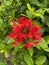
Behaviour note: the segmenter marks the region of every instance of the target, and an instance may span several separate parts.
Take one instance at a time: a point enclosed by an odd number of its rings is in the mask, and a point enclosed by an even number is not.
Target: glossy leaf
[[[43,38],[42,40],[37,46],[42,49],[48,52],[49,52],[49,48],[45,40]]]
[[[46,61],[46,56],[41,56],[37,58],[35,62],[36,64],[37,65],[41,65],[45,63]]]
[[[24,59],[27,64],[28,65],[34,65],[33,59],[32,59],[28,53],[24,53]]]

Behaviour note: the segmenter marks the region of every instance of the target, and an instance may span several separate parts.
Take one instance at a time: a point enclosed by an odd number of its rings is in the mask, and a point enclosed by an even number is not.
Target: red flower
[[[33,34],[31,33],[29,33],[28,36],[30,39],[33,38]]]
[[[33,23],[32,21],[24,17],[20,17],[18,20],[19,23],[24,25],[25,27],[26,25],[26,29],[28,27],[32,27]]]
[[[26,47],[27,47],[27,49],[31,48],[32,46],[30,42],[27,43],[23,46]]]
[[[37,42],[33,42],[32,45],[35,46],[39,43]]]
[[[18,39],[18,35],[12,32],[12,33],[8,35],[8,37],[16,39],[17,37]]]
[[[39,43],[40,42],[42,38],[40,32],[40,27],[38,26],[34,26],[33,22],[32,21],[32,20],[27,19],[29,18],[24,17],[20,17],[18,20],[17,24],[16,21],[13,21],[13,26],[12,24],[13,29],[12,27],[12,33],[8,35],[9,37],[15,39],[18,44],[22,44],[24,41],[28,43],[25,44],[24,43],[24,47],[27,46],[25,47],[30,48],[37,45],[38,43],[37,42],[33,42],[33,39],[35,41],[36,39]],[[12,45],[15,47],[18,45],[15,43]],[[29,43],[32,42],[34,44]],[[28,41],[29,41],[30,42],[28,42]]]
[[[15,41],[13,44],[13,47],[16,47],[17,45]]]

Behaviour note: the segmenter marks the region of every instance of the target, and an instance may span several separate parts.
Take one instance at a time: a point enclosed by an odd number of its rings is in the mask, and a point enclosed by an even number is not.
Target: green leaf
[[[43,3],[46,8],[48,3],[48,2],[49,1],[45,0],[44,1]]]
[[[39,44],[40,47],[44,49],[44,48],[48,48],[48,45],[47,45],[45,40],[43,38],[42,40]]]
[[[37,65],[43,65],[44,64],[46,60],[46,56],[41,56],[37,58],[35,62],[36,64]]]
[[[30,4],[27,4],[27,6],[28,10],[32,13],[30,14],[34,13],[35,9],[35,8],[30,6]]]
[[[10,61],[15,65],[17,65],[18,61],[18,60],[14,58]]]
[[[15,0],[19,3],[21,1],[19,0]]]
[[[35,5],[42,8],[46,8],[47,6],[48,1],[46,0],[30,0],[31,5],[32,4],[36,4]]]
[[[40,13],[35,12],[34,15],[36,17],[41,17],[39,18],[43,19],[43,15]]]
[[[0,17],[0,24],[3,24],[3,21]]]
[[[47,23],[47,24],[49,28],[49,20]]]
[[[27,7],[29,11],[30,10],[31,12],[31,8],[30,4],[27,3]]]
[[[32,15],[30,11],[26,10],[27,17],[30,19],[32,19]]]
[[[0,53],[4,53],[4,50],[1,50]]]
[[[12,44],[14,41],[12,38],[8,40],[7,44]]]
[[[29,54],[24,51],[24,55],[23,53],[24,57],[24,59],[27,64],[30,65],[34,65],[34,64],[33,60]]]
[[[45,20],[44,20],[46,25],[49,27],[49,16],[45,16]]]
[[[47,12],[48,14],[49,12],[49,8],[45,8],[45,9]]]
[[[4,28],[3,27],[3,21],[0,17],[0,29]]]
[[[36,46],[38,47],[48,52],[49,52],[49,48],[45,40],[43,38],[42,41]]]
[[[8,6],[12,4],[13,0],[3,0],[4,4]]]
[[[42,14],[40,15],[44,15],[44,12],[47,10],[43,9],[39,8],[41,9],[36,10],[36,12]]]
[[[7,50],[6,49],[4,53],[6,58],[10,57],[9,56],[9,54]]]
[[[33,48],[30,48],[29,51],[30,56],[32,57],[34,52]]]
[[[0,61],[0,65],[4,65],[2,64],[7,65],[8,65],[7,62],[8,61],[3,60],[5,61]]]
[[[49,44],[49,40],[48,39],[47,44]]]
[[[34,25],[36,25],[42,27],[44,26],[37,20],[34,20]]]
[[[44,37],[44,38],[46,42],[49,40],[49,35],[47,36]]]

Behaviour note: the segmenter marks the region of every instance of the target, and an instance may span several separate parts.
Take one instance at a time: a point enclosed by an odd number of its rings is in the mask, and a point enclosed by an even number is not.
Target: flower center
[[[22,32],[25,34],[29,33],[28,32],[27,28],[26,30],[25,28]]]

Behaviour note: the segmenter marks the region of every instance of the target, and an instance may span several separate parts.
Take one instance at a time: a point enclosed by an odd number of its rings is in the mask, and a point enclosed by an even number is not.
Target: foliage
[[[11,62],[15,65],[20,65],[18,64],[25,65],[49,65],[49,0],[0,0],[0,54],[3,53],[4,53],[5,58],[9,58],[11,54],[12,54],[12,58],[13,57],[11,60]],[[33,21],[34,25],[39,26],[41,27],[41,31],[40,31],[42,35],[42,39],[40,43],[39,41],[39,44],[35,47],[31,48],[28,50],[27,50],[23,48],[24,49],[20,48],[23,46],[20,45],[14,48],[12,45],[14,41],[14,40],[10,38],[10,39],[6,36],[8,35],[12,32],[10,26],[11,28],[11,23],[12,25],[11,21],[16,20],[18,20],[20,16],[24,16]],[[6,61],[2,61],[1,60],[0,65],[7,65]],[[11,49],[11,52],[13,53],[9,53],[10,51]]]

